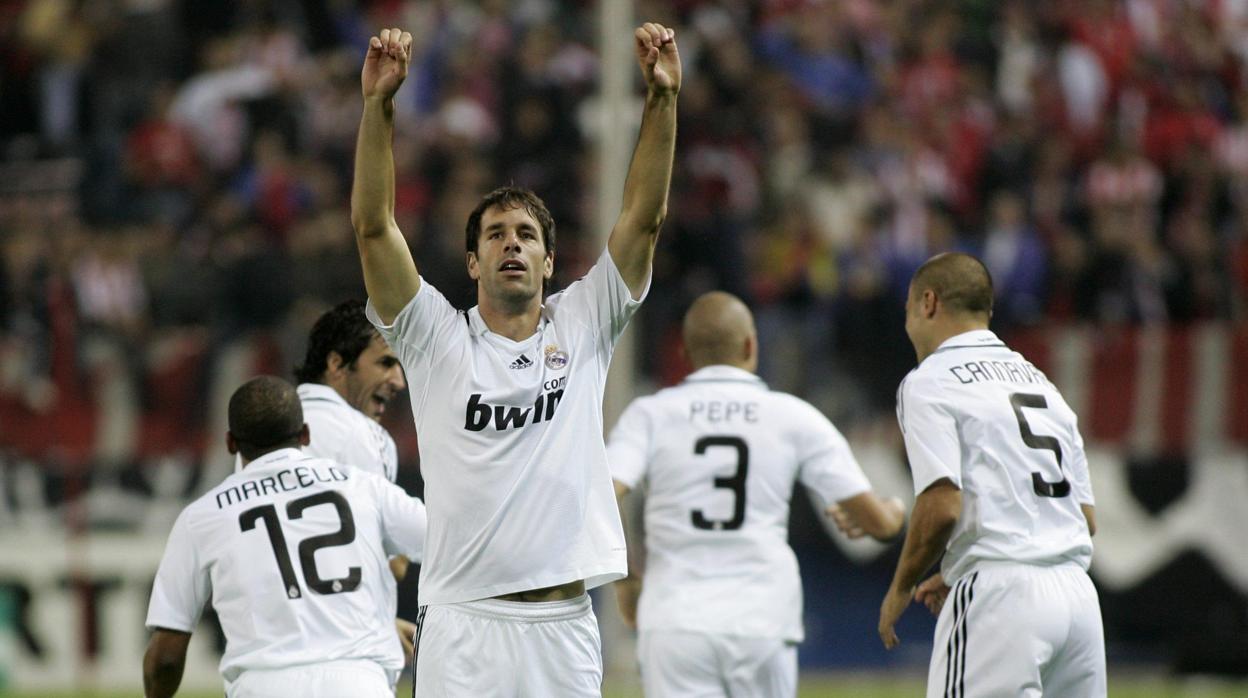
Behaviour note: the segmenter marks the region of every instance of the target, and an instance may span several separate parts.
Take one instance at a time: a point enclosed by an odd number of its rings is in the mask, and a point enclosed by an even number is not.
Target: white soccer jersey
[[[349,465],[384,477],[394,483],[397,476],[397,448],[391,435],[378,423],[350,405],[331,387],[313,382],[298,385],[298,392],[301,402],[305,421],[309,426],[311,441],[303,450],[306,454]]]
[[[982,560],[1004,560],[1045,565],[1072,561],[1088,569],[1093,545],[1079,504],[1094,504],[1084,447],[1077,426],[1077,418],[1048,378],[989,330],[977,330],[949,338],[905,378],[899,391],[898,418],[904,434],[916,495],[941,478],[948,478],[962,490],[962,512],[941,565],[944,578],[950,585]]]
[[[396,486],[375,475],[301,453],[298,449],[282,449],[259,458],[186,507],[175,522],[155,581],[145,625],[191,633],[210,598],[228,642],[219,669],[228,683],[248,669],[275,669],[340,659],[371,660],[395,675],[405,662],[393,625],[397,600],[387,557],[398,553],[419,562],[423,552],[424,508]]]
[[[796,558],[788,543],[789,509],[794,483],[799,480],[829,504],[869,491],[870,485],[841,434],[817,409],[796,397],[771,390],[754,374],[729,366],[709,366],[690,375],[682,384],[634,401],[622,415],[609,440],[608,453],[613,478],[633,489],[643,483],[646,489],[645,518],[647,560],[638,612],[639,630],[673,629],[802,640],[802,591]]]
[[[410,397],[420,442],[429,526],[419,591],[421,604],[456,603],[585,579],[588,588],[623,577],[626,569],[625,546],[602,440],[602,399],[610,358],[616,341],[640,303],[634,300],[606,250],[586,276],[545,300],[536,334],[518,343],[489,331],[476,308],[459,312],[423,278],[418,293],[387,327],[369,304],[367,314],[399,357],[408,375]]]

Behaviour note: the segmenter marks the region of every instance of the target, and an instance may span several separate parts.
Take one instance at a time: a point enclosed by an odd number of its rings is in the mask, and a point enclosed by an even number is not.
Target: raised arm
[[[411,253],[394,217],[394,166],[392,148],[394,109],[394,96],[406,77],[412,41],[411,34],[394,28],[384,29],[370,40],[361,76],[364,106],[357,141],[351,201],[351,218],[361,259],[367,292],[380,318],[389,324],[418,291],[420,281]]]
[[[674,31],[654,23],[647,23],[635,31],[635,47],[640,67],[648,87],[639,137],[627,175],[621,212],[608,241],[610,254],[634,298],[639,297],[650,275],[657,235],[666,216],[668,195],[673,166],[676,130],[676,104],[681,78],[681,68]]]

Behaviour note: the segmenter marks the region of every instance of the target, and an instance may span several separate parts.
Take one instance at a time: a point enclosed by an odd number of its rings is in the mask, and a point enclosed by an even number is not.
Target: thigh
[[[726,637],[722,639],[721,665],[725,667],[725,680],[728,695],[734,698],[792,698],[796,695],[797,683],[797,650],[795,645],[782,639]]]
[[[655,630],[640,632],[638,655],[644,692],[647,698],[727,698],[719,661],[710,636],[691,632]]]
[[[1047,661],[1050,651],[1041,638],[1047,633],[1033,626],[1038,610],[1029,606],[1027,595],[1018,588],[1019,581],[1006,575],[973,573],[959,580],[952,588],[938,619],[928,677],[927,698],[995,698],[1003,696],[1037,698],[1041,695],[1040,667]]]
[[[1071,612],[1069,632],[1065,640],[1043,671],[1044,692],[1049,695],[1077,698],[1102,698],[1107,695],[1107,679],[1102,618],[1096,591],[1086,574],[1079,570],[1076,576],[1073,572],[1063,585],[1068,591]]]
[[[500,621],[458,612],[451,607],[435,605],[426,607],[420,622],[415,651],[413,694],[415,698],[445,697],[450,698],[515,698],[512,658],[497,626]]]
[[[227,698],[283,698],[296,695],[308,698],[337,698],[348,695],[363,698],[393,698],[394,692],[383,670],[379,667],[375,670],[365,670],[333,667],[312,665],[272,671],[245,671],[226,691]]]
[[[602,669],[601,645],[597,620],[591,610],[583,616],[570,619],[516,624],[511,627],[508,641],[515,647],[520,667],[531,667],[529,671],[517,671],[519,696],[523,698],[597,698],[601,697]]]

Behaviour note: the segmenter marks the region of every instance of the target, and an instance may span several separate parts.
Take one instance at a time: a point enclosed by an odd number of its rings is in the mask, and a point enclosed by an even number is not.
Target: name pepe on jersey
[[[523,407],[495,404],[484,402],[482,393],[471,394],[466,405],[464,428],[469,431],[482,431],[492,425],[497,432],[551,420],[564,394],[564,389],[567,383],[567,375],[545,381],[541,391],[531,407]]]
[[[313,486],[318,483],[339,482],[348,480],[348,476],[336,466],[306,466],[300,465],[284,469],[273,475],[254,480],[250,480],[236,486],[232,486],[217,493],[215,499],[218,510],[234,504],[242,503],[251,498],[281,492],[288,492]]]

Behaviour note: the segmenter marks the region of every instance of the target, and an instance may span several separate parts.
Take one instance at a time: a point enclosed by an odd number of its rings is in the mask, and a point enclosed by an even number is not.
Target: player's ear
[[[479,279],[480,275],[476,253],[470,251],[466,253],[466,261],[468,273],[471,279],[475,281]]]
[[[306,421],[302,426],[299,435],[299,443],[302,448],[310,445],[310,429]]]
[[[238,445],[236,440],[231,432],[227,431],[226,436],[226,444],[228,453],[235,456],[239,451]]]
[[[551,279],[553,276],[554,260],[554,252],[550,251],[545,255],[543,264],[544,264],[543,278],[547,280]]]
[[[333,374],[338,372],[345,367],[342,355],[336,351],[331,350],[326,357],[326,374]]]
[[[935,315],[939,301],[937,296],[934,291],[930,289],[925,289],[923,295],[921,305],[922,312],[924,316],[930,319]]]

